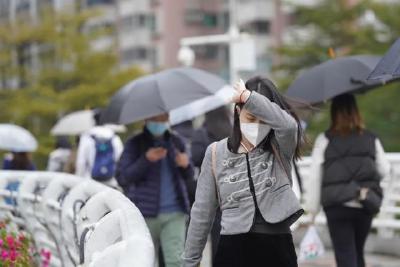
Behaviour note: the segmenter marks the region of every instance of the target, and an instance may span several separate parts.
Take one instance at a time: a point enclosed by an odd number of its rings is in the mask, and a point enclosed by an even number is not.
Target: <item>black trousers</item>
[[[274,235],[270,234],[246,233],[245,234],[229,235],[221,235],[216,256],[213,265],[215,267],[293,267],[297,267],[297,258],[291,234],[278,234]]]
[[[353,208],[342,206],[325,208],[325,212],[327,217],[328,226],[337,264],[337,267],[365,267],[364,248],[371,227],[373,216],[367,211],[360,208]]]

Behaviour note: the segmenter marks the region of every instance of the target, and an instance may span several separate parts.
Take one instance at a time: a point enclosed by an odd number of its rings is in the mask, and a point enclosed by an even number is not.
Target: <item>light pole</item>
[[[183,65],[188,67],[193,65],[195,58],[195,54],[193,50],[190,47],[186,46],[182,46],[179,51],[178,54],[178,61],[182,63],[182,65]]]
[[[230,79],[231,83],[237,80],[237,75],[240,68],[241,70],[241,66],[237,64],[238,60],[234,60],[238,49],[234,47],[241,42],[250,41],[254,40],[247,34],[240,33],[236,21],[236,4],[235,0],[230,0],[229,2],[230,24],[228,32],[224,34],[210,35],[181,38],[180,43],[181,47],[178,53],[178,59],[183,65],[187,65],[184,63],[189,63],[193,64],[195,57],[195,55],[191,47],[212,44],[224,44],[228,45],[229,51],[229,69]],[[255,60],[255,57],[251,60]],[[190,57],[190,60],[186,60]]]

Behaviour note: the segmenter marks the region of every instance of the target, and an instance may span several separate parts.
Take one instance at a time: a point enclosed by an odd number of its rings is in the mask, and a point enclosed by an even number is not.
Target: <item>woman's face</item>
[[[260,120],[245,109],[241,109],[239,119],[240,117],[240,122],[245,123],[260,123]]]

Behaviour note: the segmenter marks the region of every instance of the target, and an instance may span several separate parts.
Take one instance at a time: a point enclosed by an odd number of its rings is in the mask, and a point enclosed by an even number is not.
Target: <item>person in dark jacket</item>
[[[36,170],[36,166],[35,165],[32,161],[30,153],[26,152],[12,152],[12,154],[10,154],[6,155],[3,161],[3,170]]]
[[[186,220],[190,207],[185,181],[193,178],[193,168],[186,150],[184,143],[180,137],[169,129],[167,113],[147,119],[143,132],[127,141],[119,163],[117,177],[118,183],[123,189],[126,196],[132,200],[144,216],[152,236],[155,247],[156,255],[160,244],[164,257],[164,262],[167,267],[181,266],[181,255],[183,251],[186,228]]]
[[[349,93],[334,98],[331,107],[331,126],[329,130],[319,135],[315,143],[312,154],[312,167],[306,188],[305,201],[305,209],[315,217],[322,203],[327,219],[328,225],[338,267],[365,267],[364,252],[364,245],[368,236],[374,214],[365,204],[365,200],[370,193],[382,199],[382,190],[380,186],[380,180],[388,174],[390,166],[386,159],[382,145],[377,137],[365,128],[357,106],[355,97]]]

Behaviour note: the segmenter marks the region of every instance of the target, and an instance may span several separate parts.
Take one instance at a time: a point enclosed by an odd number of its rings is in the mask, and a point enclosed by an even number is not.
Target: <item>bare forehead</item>
[[[166,112],[165,114],[161,114],[156,116],[154,116],[148,119],[148,120],[155,121],[159,122],[168,121],[169,117],[169,116]]]

